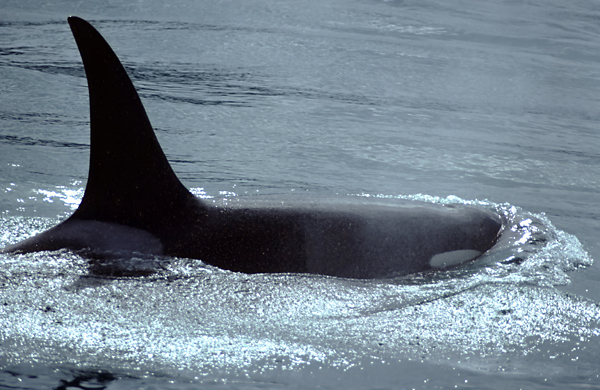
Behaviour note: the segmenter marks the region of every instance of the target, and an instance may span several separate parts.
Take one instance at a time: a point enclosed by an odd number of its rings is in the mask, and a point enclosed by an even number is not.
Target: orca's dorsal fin
[[[71,15],[68,20],[84,64],[89,90],[91,133],[91,149],[89,175],[84,196],[79,207],[70,219],[95,220],[122,224],[155,232],[166,229],[186,212],[193,196],[177,178],[166,158],[159,144],[141,101],[128,75],[114,52],[101,35],[85,20]]]

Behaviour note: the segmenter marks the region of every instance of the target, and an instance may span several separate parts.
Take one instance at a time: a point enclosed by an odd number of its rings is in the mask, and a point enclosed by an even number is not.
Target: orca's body
[[[432,205],[386,205],[361,202],[333,204],[327,201],[280,199],[263,202],[252,197],[245,203],[237,198],[221,205],[201,201],[192,195],[177,178],[160,147],[140,99],[124,68],[108,44],[90,24],[78,17],[69,17],[69,22],[82,57],[88,81],[91,117],[91,150],[89,176],[84,196],[79,207],[70,218],[53,228],[17,244],[4,248],[2,252],[28,252],[66,248],[137,252],[194,258],[224,269],[249,273],[298,272],[363,278],[407,274],[456,264],[475,259],[494,245],[502,229],[500,218],[491,212],[473,207]]]

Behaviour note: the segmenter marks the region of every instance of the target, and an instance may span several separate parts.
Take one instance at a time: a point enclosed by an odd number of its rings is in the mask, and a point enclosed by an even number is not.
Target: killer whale
[[[242,199],[237,197],[222,204],[203,201],[195,197],[178,179],[161,148],[138,94],[122,64],[104,38],[85,20],[71,15],[68,20],[83,61],[89,89],[91,138],[89,173],[84,195],[78,209],[62,223],[38,235],[2,249],[4,253],[45,251],[66,248],[76,250],[91,248],[99,251],[136,252],[199,259],[208,264],[228,270],[249,273],[309,273],[358,278],[369,278],[407,274],[453,265],[474,259],[493,247],[502,231],[502,220],[493,212],[475,207],[409,203],[401,205],[387,205],[362,201],[351,203],[317,199]]]

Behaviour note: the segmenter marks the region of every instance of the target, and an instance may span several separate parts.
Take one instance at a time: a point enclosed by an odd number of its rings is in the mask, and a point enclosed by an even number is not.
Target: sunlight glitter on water
[[[64,186],[58,186],[56,191],[41,189],[34,190],[34,192],[44,196],[43,201],[46,202],[53,203],[55,199],[62,201],[62,202],[72,210],[76,210],[80,203],[84,193],[84,188],[74,189],[68,188]]]

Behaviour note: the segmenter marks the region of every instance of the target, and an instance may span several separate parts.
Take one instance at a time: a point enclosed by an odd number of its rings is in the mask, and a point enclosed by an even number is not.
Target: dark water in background
[[[4,1],[0,7],[0,170],[1,246],[52,225],[75,208],[86,181],[89,137],[87,90],[79,55],[65,19],[70,13],[90,20],[109,41],[129,71],[176,173],[197,194],[209,197],[300,192],[320,195],[400,197],[437,202],[474,202],[505,214],[512,240],[478,262],[453,271],[389,280],[361,281],[298,275],[241,275],[222,271],[185,259],[134,259],[114,266],[133,272],[155,271],[150,276],[112,277],[98,272],[85,259],[68,252],[0,257],[0,386],[19,388],[77,387],[142,388],[315,388],[536,388],[599,385],[600,270],[591,260],[600,258],[598,196],[600,181],[598,93],[600,89],[600,6],[586,1],[453,1],[187,2],[54,2]]]

